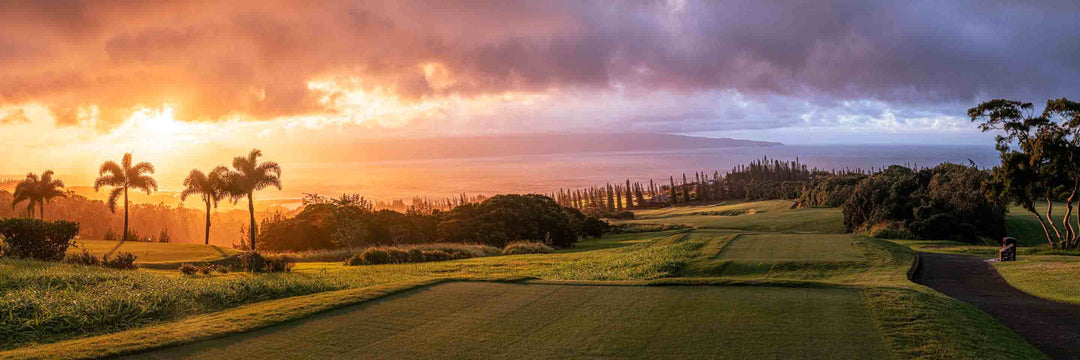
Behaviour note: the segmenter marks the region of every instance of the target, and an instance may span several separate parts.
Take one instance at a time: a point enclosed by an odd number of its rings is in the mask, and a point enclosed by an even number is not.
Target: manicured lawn
[[[132,357],[165,359],[340,358],[363,357],[417,359],[442,358],[685,358],[888,358],[890,353],[856,289],[691,286],[687,287],[594,286],[478,283],[446,283],[410,291],[297,322]]]
[[[1018,256],[1018,261],[995,263],[994,265],[1005,280],[1011,285],[1023,291],[1036,296],[1047,299],[1080,304],[1080,257],[1074,256],[1042,255],[1034,255],[1030,256]]]
[[[681,206],[633,211],[636,219],[648,219],[663,218],[675,216],[700,215],[715,215],[720,216],[729,215],[740,215],[748,213],[760,213],[782,211],[790,210],[793,202],[789,200],[772,200],[768,201],[751,202],[733,201],[724,202],[717,204],[690,206]]]
[[[730,260],[766,262],[795,261],[857,261],[862,259],[862,253],[860,248],[856,246],[852,236],[847,234],[828,235],[814,234],[746,234],[738,237],[726,246],[722,252],[718,255],[718,259]]]
[[[804,208],[731,216],[705,215],[678,215],[659,218],[617,221],[613,223],[627,223],[648,224],[665,223],[686,225],[698,228],[738,230],[760,232],[803,233],[844,233],[842,212],[836,208]]]
[[[237,253],[235,249],[211,245],[179,243],[155,243],[126,241],[116,251],[130,252],[137,256],[137,263],[193,262],[218,260]],[[76,240],[77,247],[85,248],[95,255],[102,256],[115,248],[121,242],[105,240]],[[68,249],[69,253],[81,251],[80,249],[73,247]]]

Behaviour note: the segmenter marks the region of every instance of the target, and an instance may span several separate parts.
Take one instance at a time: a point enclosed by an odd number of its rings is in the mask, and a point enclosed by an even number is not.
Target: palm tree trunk
[[[249,229],[250,233],[251,251],[254,252],[256,248],[255,249],[256,230],[256,226],[254,214],[253,199],[253,194],[254,193],[250,192],[247,194],[249,205],[250,225]]]
[[[122,239],[121,243],[126,242],[128,239],[129,226],[128,203],[128,189],[126,185],[124,188],[124,226]]]
[[[209,199],[207,199],[206,202],[207,209],[206,210],[205,233],[205,244],[208,245],[209,243],[210,229],[211,223],[210,219],[211,203]]]
[[[45,220],[44,211],[44,200],[43,200],[39,202],[39,209],[42,222],[43,221]]]

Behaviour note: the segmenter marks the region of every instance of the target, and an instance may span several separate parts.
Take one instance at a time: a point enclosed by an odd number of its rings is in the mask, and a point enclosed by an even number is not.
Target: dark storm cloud
[[[122,118],[134,107],[176,103],[182,120],[213,120],[237,113],[259,118],[326,112],[307,83],[313,79],[356,77],[367,87],[384,87],[408,99],[455,94],[469,96],[514,91],[605,90],[615,88],[685,92],[732,90],[751,96],[811,97],[815,104],[865,98],[910,106],[974,101],[986,97],[1019,97],[1029,100],[1072,95],[1080,78],[1079,6],[1076,2],[934,1],[889,2],[869,1],[649,1],[629,2],[545,1],[466,1],[310,2],[281,0],[212,2],[13,1],[0,4],[0,73],[0,105],[45,104],[64,122],[74,122],[78,109],[97,105],[107,122]],[[425,76],[421,67],[431,62],[443,65],[453,80],[440,84]]]

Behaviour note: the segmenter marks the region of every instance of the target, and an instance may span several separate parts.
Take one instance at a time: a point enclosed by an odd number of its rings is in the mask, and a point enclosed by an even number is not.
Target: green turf
[[[218,260],[237,253],[238,250],[211,245],[182,243],[157,243],[128,241],[117,247],[120,241],[98,240],[76,240],[77,247],[70,247],[68,253],[81,251],[82,247],[96,255],[101,256],[116,248],[116,251],[123,251],[130,252],[137,256],[137,263],[145,263],[190,262]]]
[[[777,359],[804,358],[889,358],[889,353],[857,290],[841,289],[754,287],[667,287],[534,285],[482,283],[448,283],[403,293],[369,303],[324,314],[306,320],[218,339],[145,354],[145,358],[238,359],[261,358],[376,358],[399,359],[460,358],[548,359],[553,358],[754,358]]]
[[[830,261],[845,260],[856,261],[862,259],[861,251],[856,245],[851,235],[842,234],[834,235],[808,234],[749,234],[738,237],[727,245],[717,258],[724,260],[733,260],[767,262],[790,261]]]
[[[1039,297],[1063,302],[1080,303],[1080,257],[1074,256],[1046,255],[1018,255],[1016,262],[1002,262],[994,264],[1001,275],[1009,284],[1025,292]]]
[[[722,202],[718,204],[687,206],[678,206],[634,211],[635,218],[640,219],[651,219],[672,217],[676,216],[699,215],[712,215],[723,216],[740,215],[750,213],[761,213],[791,210],[793,202],[789,200],[771,200],[769,201],[745,202],[735,201]]]
[[[844,233],[842,212],[837,208],[804,208],[731,216],[707,215],[677,215],[658,218],[652,218],[618,221],[613,222],[617,224],[657,224],[664,223],[684,225],[700,228],[737,230],[761,232],[800,233]]]

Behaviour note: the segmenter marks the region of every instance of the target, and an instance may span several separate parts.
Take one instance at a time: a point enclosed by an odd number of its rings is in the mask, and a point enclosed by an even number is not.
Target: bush
[[[503,251],[503,255],[528,254],[539,254],[550,253],[555,250],[545,244],[534,242],[520,241],[508,244]]]
[[[72,240],[79,232],[79,224],[67,221],[48,222],[35,219],[12,219],[0,219],[0,238],[4,239],[0,247],[0,253],[4,257],[20,259],[31,259],[49,261],[59,261],[63,259],[69,246],[73,244]]]
[[[226,274],[230,271],[229,270],[226,266],[216,265],[215,264],[214,268],[217,272],[222,274]]]
[[[867,232],[867,236],[879,239],[888,239],[911,240],[918,239],[912,232],[902,228],[885,226],[874,226]]]
[[[245,251],[236,256],[241,268],[248,272],[262,272],[266,265],[266,259],[259,253],[251,251]]]
[[[364,251],[361,255],[362,260],[366,264],[375,265],[386,264],[391,263],[391,258],[389,254],[385,249],[377,248],[369,248]]]
[[[605,221],[598,218],[589,216],[585,221],[583,225],[584,236],[593,237],[599,237],[610,230],[611,228],[610,224]]]
[[[427,251],[422,251],[424,260],[426,262],[445,261],[454,259],[453,255],[447,252],[440,250],[425,250]]]
[[[390,259],[390,263],[400,264],[409,262],[409,253],[406,251],[399,248],[387,248],[386,251]]]
[[[344,261],[344,265],[349,266],[357,266],[366,264],[363,258],[360,254],[357,254],[352,256]]]
[[[69,254],[64,257],[63,262],[69,264],[89,266],[96,266],[101,264],[101,259],[91,253],[85,249],[81,249],[80,253],[73,254]]]
[[[208,275],[215,270],[213,265],[205,265],[198,268],[198,272],[203,275]]]
[[[412,248],[408,250],[408,255],[410,263],[411,262],[424,262],[423,250],[422,250],[418,248]]]
[[[626,220],[631,220],[635,218],[634,212],[630,211],[623,211],[611,215],[611,218],[615,219]]]
[[[184,263],[179,267],[179,271],[185,275],[195,275],[200,269],[194,265],[189,263]]]
[[[118,252],[113,256],[106,256],[103,260],[103,266],[110,268],[124,270],[133,270],[138,267],[134,264],[137,256],[129,252]]]
[[[265,266],[264,271],[274,273],[281,272],[290,272],[297,261],[289,256],[279,255],[265,257]]]

